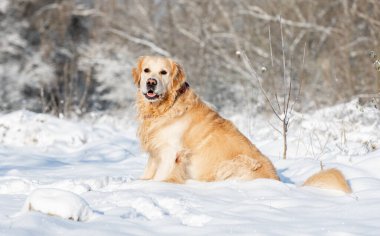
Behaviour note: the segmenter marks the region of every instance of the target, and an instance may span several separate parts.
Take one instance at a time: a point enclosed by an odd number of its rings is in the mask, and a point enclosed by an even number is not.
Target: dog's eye
[[[162,75],[166,75],[167,73],[167,71],[163,70],[159,73]]]
[[[145,68],[144,71],[145,73],[149,73],[151,71],[147,68]]]

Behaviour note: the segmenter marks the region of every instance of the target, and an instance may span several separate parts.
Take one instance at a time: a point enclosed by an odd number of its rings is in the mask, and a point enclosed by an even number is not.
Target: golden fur
[[[342,173],[339,170],[335,169],[330,169],[326,170],[323,170],[315,174],[310,177],[305,181],[304,186],[310,186],[319,188],[330,189],[340,190],[347,193],[351,193],[351,189]]]
[[[182,89],[186,80],[184,71],[178,64],[168,58],[154,57],[147,56],[139,58],[136,68],[133,68],[132,73],[135,83],[139,89],[137,97],[138,118],[140,122],[138,133],[142,147],[150,156],[142,178],[178,183],[182,183],[189,179],[204,181],[220,181],[230,179],[252,180],[258,178],[266,178],[279,180],[275,168],[269,159],[265,156],[229,121],[223,118],[200,99],[191,88]],[[157,64],[169,69],[170,81],[167,91],[159,101],[151,102],[146,99],[141,91],[140,81],[144,68],[160,68]],[[161,79],[157,71],[158,80]]]

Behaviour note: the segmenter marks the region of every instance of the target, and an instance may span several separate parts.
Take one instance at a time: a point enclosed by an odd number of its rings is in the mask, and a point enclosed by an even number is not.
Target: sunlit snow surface
[[[190,181],[183,185],[138,180],[147,159],[145,154],[141,153],[137,139],[135,123],[116,118],[109,117],[96,120],[70,121],[24,111],[0,115],[0,235],[179,235],[380,235],[380,112],[373,108],[359,107],[353,102],[322,110],[312,114],[296,114],[289,135],[289,156],[287,160],[281,160],[282,139],[263,117],[249,119],[242,116],[230,117],[247,136],[266,154],[271,158],[283,182],[262,179],[248,182],[231,181],[210,183]],[[300,186],[306,178],[320,169],[321,160],[324,168],[335,167],[341,170],[347,178],[353,190],[349,196],[339,192]],[[24,205],[32,200],[37,209],[27,210]]]

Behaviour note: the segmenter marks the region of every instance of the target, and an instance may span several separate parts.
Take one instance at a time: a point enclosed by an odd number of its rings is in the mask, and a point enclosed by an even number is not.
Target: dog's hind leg
[[[218,167],[215,176],[215,180],[220,181],[230,179],[250,180],[253,179],[258,178],[256,171],[262,167],[261,163],[255,159],[245,155],[239,155],[232,159],[221,162]]]

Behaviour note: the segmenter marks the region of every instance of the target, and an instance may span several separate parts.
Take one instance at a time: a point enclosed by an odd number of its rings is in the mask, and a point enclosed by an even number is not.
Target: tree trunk
[[[283,137],[283,159],[285,160],[287,156],[287,123],[285,119],[283,121],[283,133],[282,131]]]

